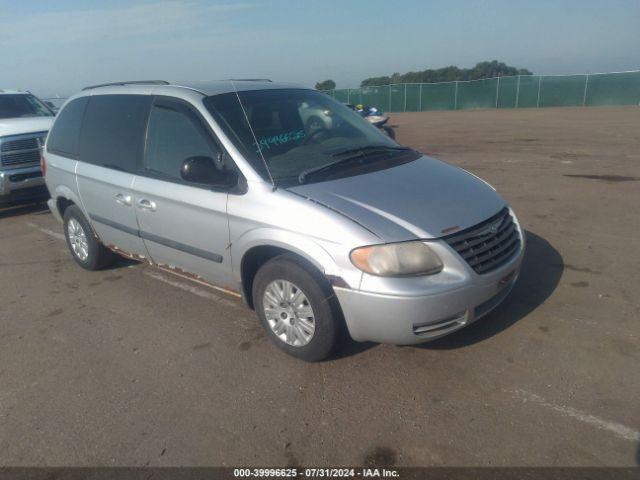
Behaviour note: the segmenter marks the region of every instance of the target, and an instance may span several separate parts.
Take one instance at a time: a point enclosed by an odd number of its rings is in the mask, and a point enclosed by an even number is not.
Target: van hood
[[[20,117],[16,118],[0,119],[0,137],[4,136],[24,134],[28,133],[45,132],[50,129],[55,117]]]
[[[440,237],[470,227],[494,215],[506,205],[505,200],[488,184],[466,171],[432,158],[424,156],[416,160],[391,168],[356,176],[292,187],[288,190],[332,209],[352,219],[381,238],[385,242],[391,242]]]

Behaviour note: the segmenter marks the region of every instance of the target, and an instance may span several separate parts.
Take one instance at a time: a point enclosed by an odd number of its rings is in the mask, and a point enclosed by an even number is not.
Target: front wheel
[[[308,361],[319,361],[328,358],[337,346],[340,330],[340,322],[333,295],[330,288],[322,276],[293,255],[285,254],[268,261],[257,273],[253,283],[253,303],[262,324],[271,340],[281,349],[293,356]]]

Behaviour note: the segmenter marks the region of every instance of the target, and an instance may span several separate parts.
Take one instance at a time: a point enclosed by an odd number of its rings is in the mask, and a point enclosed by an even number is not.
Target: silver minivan
[[[491,185],[468,172],[395,143],[353,111],[323,93],[293,85],[244,80],[181,86],[159,81],[123,83],[89,87],[68,100],[59,113],[46,142],[44,157],[50,209],[62,222],[72,256],[80,266],[91,271],[111,264],[118,254],[186,275],[241,297],[254,309],[272,341],[287,353],[312,362],[328,357],[347,333],[353,340],[412,345],[449,334],[487,314],[507,296],[516,280],[524,251],[525,236],[513,211]],[[319,112],[331,122],[309,122]]]

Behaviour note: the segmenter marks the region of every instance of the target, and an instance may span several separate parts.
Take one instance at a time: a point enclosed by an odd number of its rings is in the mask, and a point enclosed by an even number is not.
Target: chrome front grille
[[[503,265],[510,260],[515,253],[519,251],[521,243],[520,235],[509,211],[506,207],[494,216],[474,226],[442,238],[479,274],[487,273]]]
[[[7,167],[13,167],[25,165],[36,164],[40,161],[40,145],[44,143],[46,133],[42,132],[38,133],[29,134],[5,137],[0,139],[0,165]]]

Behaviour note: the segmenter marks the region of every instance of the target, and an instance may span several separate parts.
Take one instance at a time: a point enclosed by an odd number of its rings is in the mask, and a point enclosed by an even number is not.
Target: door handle
[[[126,206],[131,206],[132,202],[132,198],[131,195],[125,195],[120,193],[114,196],[117,203]]]
[[[137,203],[139,208],[145,210],[152,211],[152,212],[156,210],[156,203],[147,199],[141,198],[143,199],[139,199]]]

